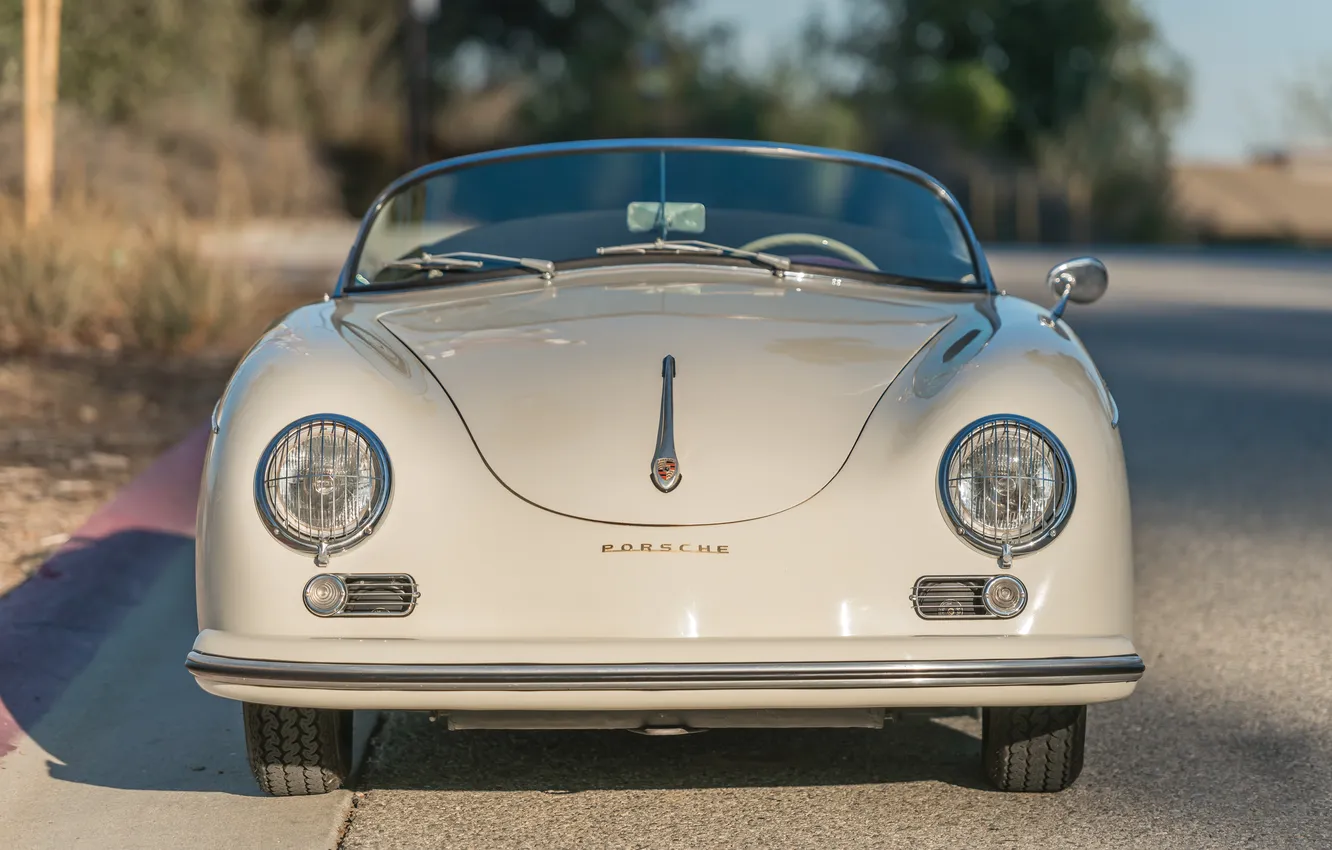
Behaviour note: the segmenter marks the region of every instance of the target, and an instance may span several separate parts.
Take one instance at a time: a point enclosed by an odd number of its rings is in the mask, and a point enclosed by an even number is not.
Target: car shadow
[[[191,559],[194,541],[186,536],[158,531],[130,530],[91,540],[72,539],[29,578],[0,599],[0,701],[21,730],[33,730],[58,703],[68,686],[90,665],[107,637],[118,629],[169,565]],[[0,754],[8,746],[0,736]]]
[[[32,579],[0,600],[0,704],[13,723],[0,723],[0,750],[6,770],[37,769],[60,781],[133,790],[195,791],[261,797],[246,762],[240,705],[202,692],[184,666],[184,658],[197,632],[194,598],[193,540],[184,535],[132,529],[89,541],[75,541],[46,563]],[[363,753],[379,712],[357,712],[356,752]]]
[[[717,729],[681,736],[646,736],[624,731],[449,731],[443,718],[437,722],[421,712],[389,712],[360,787],[370,789],[525,791],[564,793],[609,789],[624,790],[835,785],[933,781],[974,789],[987,788],[981,775],[978,710],[944,710],[904,712],[888,719],[882,729]]]

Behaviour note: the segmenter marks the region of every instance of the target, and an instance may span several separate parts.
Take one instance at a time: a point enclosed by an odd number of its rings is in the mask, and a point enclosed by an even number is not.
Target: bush
[[[0,349],[8,352],[93,349],[164,354],[192,353],[208,347],[242,344],[257,331],[253,306],[258,291],[247,270],[208,261],[200,254],[192,226],[173,222],[128,219],[88,207],[63,205],[42,225],[24,229],[18,204],[0,204]]]
[[[65,104],[58,109],[55,182],[58,194],[84,199],[141,218],[177,213],[193,218],[298,217],[326,218],[344,216],[339,184],[311,142],[296,132],[273,130],[262,131],[243,122],[223,120],[184,105],[174,109],[164,109],[140,123],[113,125],[94,120],[75,106]],[[0,105],[0,150],[22,151],[23,140],[22,114],[19,105]],[[0,196],[21,197],[23,184],[22,156],[0,157]]]
[[[18,216],[9,214],[0,223],[0,345],[7,349],[87,340],[94,334],[88,319],[97,311],[97,293],[88,289],[90,277],[84,270],[85,260],[71,241],[61,238],[53,228],[41,228],[25,233]]]

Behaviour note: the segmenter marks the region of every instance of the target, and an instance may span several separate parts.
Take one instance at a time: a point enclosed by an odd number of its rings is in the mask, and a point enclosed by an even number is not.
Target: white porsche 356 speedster
[[[242,702],[249,757],[261,788],[277,796],[329,792],[347,777],[352,709],[433,710],[453,729],[624,729],[663,735],[720,727],[880,727],[887,711],[909,707],[980,707],[984,772],[1000,790],[1051,791],[1067,787],[1082,769],[1087,704],[1129,697],[1145,668],[1133,645],[1129,500],[1114,399],[1062,313],[1067,302],[1092,302],[1107,288],[1105,266],[1077,258],[1052,269],[1053,310],[1001,294],[959,205],[933,178],[895,161],[831,150],[742,142],[639,140],[534,146],[454,159],[418,169],[386,188],[365,217],[332,296],[286,315],[242,359],[214,414],[197,521],[198,635],[186,665],[207,692]]]

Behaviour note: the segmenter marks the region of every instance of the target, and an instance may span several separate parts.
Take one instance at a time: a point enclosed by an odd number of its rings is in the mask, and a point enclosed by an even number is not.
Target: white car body
[[[216,412],[200,496],[197,551],[198,636],[187,664],[208,693],[249,703],[322,709],[421,709],[447,714],[453,727],[691,729],[733,725],[877,725],[885,708],[967,706],[1078,706],[1128,697],[1144,669],[1133,641],[1133,573],[1128,492],[1114,401],[1076,334],[1047,310],[992,289],[972,293],[933,292],[821,274],[690,263],[664,258],[559,272],[553,279],[523,275],[457,286],[338,296],[297,310],[266,333],[239,365]],[[1076,500],[1056,539],[1007,563],[963,540],[941,509],[940,462],[952,440],[971,423],[998,414],[1026,417],[1058,437],[1076,474]],[[331,413],[370,429],[383,445],[391,474],[390,502],[368,535],[319,566],[311,552],[285,545],[256,508],[256,468],[271,441],[295,420]],[[420,595],[406,616],[314,616],[302,602],[305,584],[318,574],[410,574]],[[921,618],[911,598],[919,577],[1008,575],[1025,584],[1027,606],[1012,618]],[[681,485],[665,494],[649,480],[649,463],[662,414],[663,357],[674,357],[673,422]]]

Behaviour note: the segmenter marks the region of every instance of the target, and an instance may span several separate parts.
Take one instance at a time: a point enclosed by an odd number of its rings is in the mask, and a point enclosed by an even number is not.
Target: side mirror
[[[1108,270],[1100,260],[1090,257],[1084,257],[1067,261],[1056,266],[1047,275],[1047,285],[1059,300],[1048,317],[1042,317],[1042,323],[1053,327],[1061,317],[1069,301],[1082,304],[1093,303],[1105,294],[1108,287]]]

